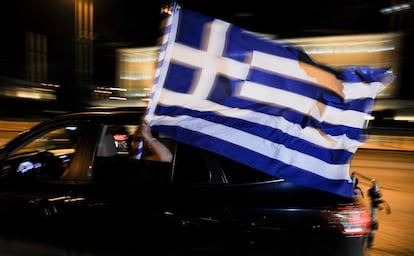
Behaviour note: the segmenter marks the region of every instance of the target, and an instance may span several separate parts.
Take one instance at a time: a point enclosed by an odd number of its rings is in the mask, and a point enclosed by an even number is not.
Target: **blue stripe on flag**
[[[270,141],[276,144],[283,144],[287,147],[321,159],[326,162],[332,164],[340,164],[349,161],[352,155],[352,153],[341,148],[339,149],[325,148],[315,144],[313,144],[301,138],[285,132],[277,127],[271,127],[267,125],[261,125],[252,121],[218,115],[213,112],[204,112],[176,107],[170,107],[158,106],[157,115],[163,115],[167,116],[173,114],[174,116],[185,115],[189,117],[200,118],[210,121],[214,123],[219,123],[231,127],[237,127],[237,129]],[[291,122],[289,129],[295,130],[295,124]],[[159,126],[155,125],[152,127],[156,130],[160,130]],[[168,135],[175,137],[173,133]]]
[[[327,191],[348,197],[353,197],[353,187],[349,171],[349,164],[353,155],[366,138],[364,133],[377,93],[395,78],[389,70],[369,67],[348,67],[341,71],[334,70],[330,67],[316,63],[300,49],[294,46],[264,39],[224,21],[182,9],[176,5],[167,23],[147,116],[152,129],[180,141],[217,153],[271,175],[305,186]]]
[[[140,138],[138,144],[137,152],[135,156],[134,157],[134,158],[139,160],[140,159],[141,159],[143,151],[143,140],[144,139]]]
[[[230,142],[221,140],[214,137],[203,134],[196,131],[190,131],[177,126],[175,127],[158,126],[157,130],[164,134],[175,138],[179,141],[185,141],[192,140],[191,145],[202,148],[208,148],[213,152],[222,155],[231,159],[238,159],[243,158],[243,163],[254,168],[256,168],[276,177],[283,177],[287,180],[291,180],[299,184],[308,184],[312,183],[314,187],[342,195],[349,195],[353,193],[353,189],[346,179],[330,179],[312,173],[307,170],[292,166],[276,159],[271,159],[253,151],[251,151],[247,148],[238,146]],[[229,148],[233,150],[225,150]],[[268,167],[272,165],[272,169]]]

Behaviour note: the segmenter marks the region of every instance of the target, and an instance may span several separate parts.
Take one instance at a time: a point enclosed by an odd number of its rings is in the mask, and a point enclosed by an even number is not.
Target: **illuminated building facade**
[[[334,68],[340,68],[346,66],[370,66],[382,68],[391,68],[396,75],[400,72],[401,60],[401,35],[397,33],[383,33],[381,34],[349,35],[341,36],[331,36],[287,39],[279,41],[292,43],[304,49],[316,62],[327,65]],[[118,98],[112,97],[112,99],[126,101],[130,103],[137,100],[144,104],[149,98],[158,57],[159,47],[143,47],[141,48],[126,48],[117,50],[116,71],[116,83],[122,91],[109,93],[111,95],[123,95]],[[382,92],[378,96],[378,98],[395,98],[398,93],[399,81],[398,76],[396,80]]]

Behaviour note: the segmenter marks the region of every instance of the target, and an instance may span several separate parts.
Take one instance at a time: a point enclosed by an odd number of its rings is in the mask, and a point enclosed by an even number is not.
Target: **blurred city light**
[[[383,14],[390,14],[399,12],[404,11],[411,9],[412,3],[401,3],[403,4],[399,4],[391,6],[386,8],[383,8],[379,11]]]
[[[14,98],[29,99],[43,101],[57,101],[57,91],[60,87],[60,84],[46,83],[40,83],[18,79],[7,78],[5,77],[0,77],[0,97],[10,98]]]

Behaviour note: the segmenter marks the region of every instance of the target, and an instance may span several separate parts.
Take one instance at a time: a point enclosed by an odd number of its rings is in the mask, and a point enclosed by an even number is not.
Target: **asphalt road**
[[[377,181],[384,199],[390,207],[391,213],[388,215],[386,209],[381,210],[377,213],[379,224],[379,228],[376,235],[373,247],[367,250],[367,256],[414,256],[414,155],[414,151],[392,151],[370,150],[359,149],[355,155],[351,163],[352,170]],[[366,191],[372,183],[365,180],[360,180],[361,187]]]

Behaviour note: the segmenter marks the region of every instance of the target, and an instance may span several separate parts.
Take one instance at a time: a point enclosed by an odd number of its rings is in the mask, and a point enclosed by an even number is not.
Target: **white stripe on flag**
[[[293,109],[303,114],[311,116],[321,122],[325,121],[331,124],[345,124],[350,127],[354,127],[359,128],[363,126],[367,115],[366,113],[349,110],[343,110],[335,108],[299,94],[293,93],[288,91],[270,87],[251,82],[244,82],[242,86],[241,85],[240,96],[241,96],[252,101],[261,102],[272,105],[276,105],[287,108]]]
[[[298,95],[294,98],[285,95],[283,99],[285,106],[289,104],[289,108],[295,109],[296,111],[310,115],[315,118],[315,119],[333,124],[337,124],[340,119],[340,124],[352,127],[360,128],[363,123],[361,123],[361,119],[366,121],[367,114],[365,113],[349,110],[345,111],[329,107],[315,100],[310,106],[317,105],[303,110],[302,101],[298,100],[302,96]],[[191,95],[173,92],[163,88],[162,91],[163,96],[160,99],[160,103],[166,105],[170,105],[184,106],[193,110],[206,111],[220,111],[224,109],[230,109],[227,107],[207,100],[195,98]],[[272,101],[269,98],[266,102],[280,105],[278,100]],[[272,98],[275,96],[268,92],[263,94],[263,99],[265,95]],[[319,109],[325,110],[325,112],[317,111]],[[253,90],[253,92],[258,90],[257,88]],[[264,85],[259,87],[265,87]],[[269,90],[273,90],[270,87]]]
[[[354,83],[345,82],[343,83],[344,89],[344,93],[346,96],[345,100],[351,100],[363,98],[363,97],[370,98],[374,99],[379,92],[383,90],[386,86],[387,85],[381,82],[363,83],[364,82]]]
[[[283,144],[279,144],[242,131],[241,130],[205,120],[188,116],[177,116],[173,117],[161,116],[161,117],[154,115],[152,121],[153,126],[154,125],[179,126],[184,128],[218,138],[225,141],[235,144],[273,159],[298,167],[329,179],[349,179],[349,164],[337,165],[329,164],[319,159],[297,151],[286,148]]]
[[[354,153],[361,144],[359,141],[350,139],[345,135],[337,136],[330,136],[322,134],[319,130],[309,127],[302,128],[299,124],[292,123],[280,116],[271,116],[262,113],[244,109],[240,109],[230,108],[207,100],[199,99],[195,100],[191,95],[174,92],[163,88],[159,101],[159,105],[173,106],[177,105],[183,107],[193,110],[202,111],[211,111],[221,115],[236,118],[282,130],[283,132],[310,142],[325,148],[338,149],[344,149]]]
[[[290,79],[294,79],[299,80],[310,82],[315,85],[323,87],[330,90],[334,91],[339,95],[343,95],[343,89],[340,81],[332,74],[308,64],[299,61],[281,57],[265,53],[264,52],[254,51],[252,57],[251,66],[255,67],[274,73],[285,76]]]

